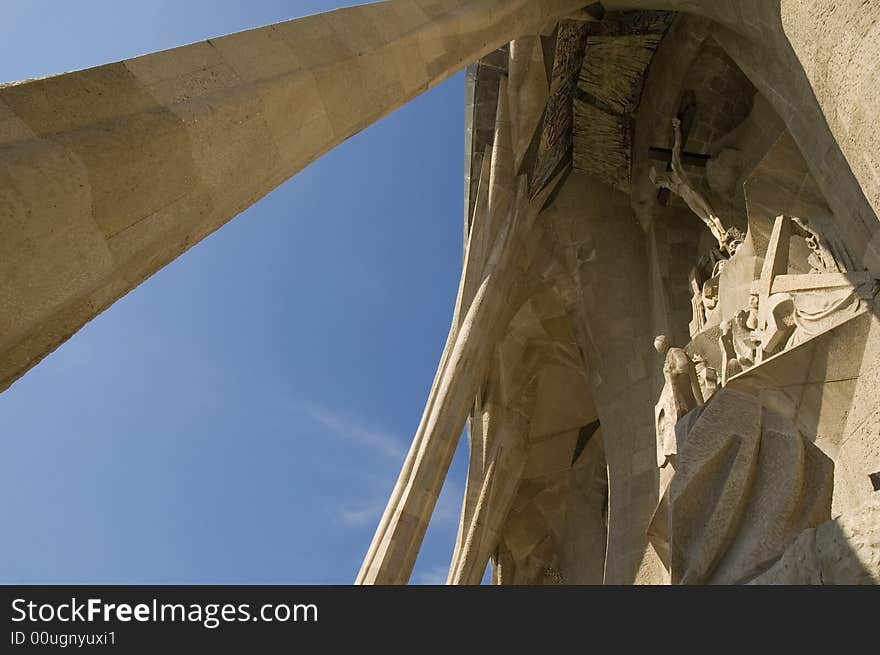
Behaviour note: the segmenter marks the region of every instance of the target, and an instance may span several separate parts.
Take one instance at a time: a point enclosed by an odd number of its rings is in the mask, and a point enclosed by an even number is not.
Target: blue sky
[[[419,419],[449,325],[461,263],[463,172],[463,74],[458,75],[337,148],[116,303],[0,396],[0,525],[0,583],[222,583],[349,584],[355,577]],[[0,81],[11,81],[83,68],[350,4],[342,0],[150,0],[25,0],[4,3],[4,37],[0,41]],[[459,449],[413,576],[415,583],[440,582],[448,568],[464,481],[467,447]]]

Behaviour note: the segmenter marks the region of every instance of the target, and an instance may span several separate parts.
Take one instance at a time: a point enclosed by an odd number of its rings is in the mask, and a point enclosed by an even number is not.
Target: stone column
[[[454,551],[448,579],[448,585],[475,585],[479,584],[492,553],[496,550],[501,531],[514,500],[528,455],[527,445],[529,426],[528,417],[516,410],[494,405],[485,409],[489,415],[488,431],[483,437],[492,445],[483,469],[484,473],[473,502],[464,506],[460,529],[461,537]]]
[[[523,33],[577,9],[583,0],[393,0],[302,18],[91,69],[0,87],[0,387],[1,391],[111,303],[327,151],[458,70]]]
[[[580,313],[588,338],[587,364],[595,403],[600,420],[608,469],[609,500],[608,541],[605,574],[605,584],[627,584],[650,577],[640,573],[647,548],[647,527],[656,504],[658,487],[653,407],[656,400],[655,380],[651,374],[660,365],[653,347],[651,288],[645,235],[631,209],[629,197],[586,175],[573,172],[553,203],[558,215],[555,219],[565,224],[572,238],[593,254],[579,265]]]

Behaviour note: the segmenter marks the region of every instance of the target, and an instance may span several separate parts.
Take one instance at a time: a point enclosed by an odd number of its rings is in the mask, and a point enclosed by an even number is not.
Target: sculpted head
[[[659,335],[655,337],[653,344],[656,351],[662,354],[664,354],[668,351],[669,347],[668,338],[664,335]]]

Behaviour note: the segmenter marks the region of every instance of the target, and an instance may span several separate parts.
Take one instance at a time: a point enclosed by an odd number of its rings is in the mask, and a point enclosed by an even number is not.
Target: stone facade
[[[879,7],[854,0],[602,0],[392,0],[296,20],[79,72],[0,86],[0,368],[0,388],[5,388],[109,304],[328,150],[464,66],[468,67],[465,148],[465,257],[454,318],[421,423],[356,582],[366,584],[407,583],[463,426],[467,423],[471,462],[448,582],[477,584],[490,562],[496,584],[759,583],[879,582],[880,386],[880,206]]]

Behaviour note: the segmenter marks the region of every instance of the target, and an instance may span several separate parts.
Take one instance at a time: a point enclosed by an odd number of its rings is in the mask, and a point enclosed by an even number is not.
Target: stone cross
[[[682,145],[686,142],[695,121],[697,108],[693,92],[687,92],[682,100],[676,116],[681,122]],[[672,171],[672,149],[663,147],[650,147],[649,152],[649,158],[656,161],[662,161],[666,163],[666,172]],[[681,152],[681,161],[683,165],[705,167],[710,155],[701,153]],[[662,187],[658,192],[657,197],[660,204],[665,206],[669,200],[670,190]]]

